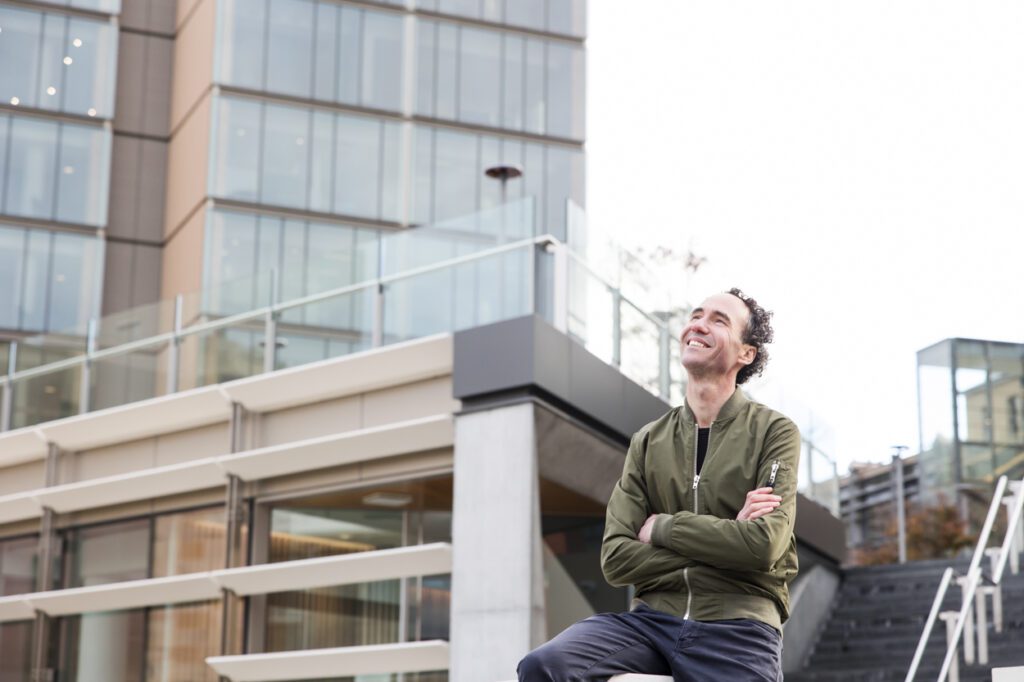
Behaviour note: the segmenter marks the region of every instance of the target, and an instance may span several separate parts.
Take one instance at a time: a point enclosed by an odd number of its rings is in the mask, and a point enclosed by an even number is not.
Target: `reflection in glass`
[[[310,112],[292,107],[269,105],[265,109],[263,144],[263,155],[261,160],[262,176],[262,200],[267,203],[281,205],[305,204],[309,150],[309,122]]]
[[[501,40],[495,40],[495,32],[469,28],[461,28],[461,62],[459,90],[460,95],[459,120],[475,124],[493,126],[499,125],[500,119],[499,113],[501,80]]]
[[[334,491],[282,503],[271,508],[267,562],[273,562],[363,552],[433,542],[451,542],[451,477],[424,480],[399,482],[368,489]],[[263,650],[270,651],[386,643],[448,637],[450,575],[384,581],[267,595]],[[399,628],[403,620],[407,628],[401,638]],[[443,679],[427,675],[423,680]]]
[[[401,109],[403,49],[402,30],[403,20],[398,14],[365,11],[363,15],[361,93],[361,104],[375,108],[396,110]]]
[[[184,574],[223,568],[225,564],[225,514],[222,506],[156,516],[153,532],[152,565],[151,577],[160,577]]]
[[[144,682],[145,610],[91,613],[63,618],[59,621],[59,629],[62,646],[56,666],[59,680],[71,682]]]
[[[82,126],[64,125],[61,136],[57,195],[56,218],[63,221],[83,223],[91,225],[101,225],[105,223],[107,212],[106,176],[110,165],[108,138],[104,130]]]
[[[0,7],[0,63],[5,65],[0,72],[0,100],[5,104],[108,118],[112,116],[117,47],[117,30],[108,22],[37,11]]]
[[[217,105],[216,165],[212,179],[214,194],[224,197],[251,201],[258,199],[260,133],[262,104],[250,100],[227,98],[218,98]]]
[[[18,170],[8,174],[4,212],[19,216],[47,218],[53,215],[55,172],[57,157],[57,138],[60,124],[33,118],[11,117],[8,167]]]
[[[0,623],[0,680],[10,680],[14,682],[26,681],[30,679],[31,667],[31,656],[33,636],[33,621]]]
[[[0,597],[12,595],[29,593],[35,591],[36,565],[36,557],[39,537],[31,536],[27,537],[5,540],[0,540]]]
[[[214,670],[205,662],[206,657],[220,655],[222,609],[219,601],[151,608],[147,610],[146,667],[146,680],[162,682],[216,682],[218,677]]]
[[[260,89],[263,83],[264,45],[266,18],[266,3],[247,0],[222,0],[217,3],[220,38],[217,56],[220,79],[224,82],[241,87]]]
[[[274,92],[306,97],[310,95],[310,80],[307,74],[311,74],[313,34],[314,4],[308,0],[270,0],[267,57],[267,73],[265,89]]]

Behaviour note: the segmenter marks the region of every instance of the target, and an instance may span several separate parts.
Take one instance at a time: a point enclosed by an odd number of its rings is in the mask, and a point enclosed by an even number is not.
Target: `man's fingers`
[[[782,497],[778,495],[764,493],[760,494],[748,494],[746,499],[747,503],[767,501],[781,501]]]

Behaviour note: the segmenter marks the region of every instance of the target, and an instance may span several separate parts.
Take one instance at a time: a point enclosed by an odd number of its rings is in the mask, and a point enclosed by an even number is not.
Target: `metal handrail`
[[[967,619],[981,575],[980,564],[1009,479],[1004,475],[999,480],[973,554],[971,563],[966,573],[967,583],[964,588],[962,605],[957,618],[952,639],[948,642],[943,667],[937,682],[944,682],[951,663],[957,652],[959,641]],[[904,682],[912,682],[916,673],[928,639],[934,626],[935,619],[930,616],[922,632],[913,661]],[[944,582],[939,585],[943,595],[949,586],[944,573]],[[934,612],[937,604],[941,604],[941,599],[937,593],[933,606]],[[952,567],[948,567],[947,572],[952,571]]]
[[[965,588],[963,601],[956,620],[952,637],[947,647],[937,682],[945,682],[947,676],[955,658],[958,654],[959,641],[971,610],[974,606],[974,595],[981,578],[981,568],[977,567],[968,571],[967,578],[967,584]]]
[[[936,621],[943,600],[954,573],[953,567],[947,567],[944,571],[929,613],[922,636],[918,643],[911,665],[904,682],[912,682],[924,653],[928,639]]]
[[[1000,553],[994,573],[991,577],[993,584],[998,585],[1001,580],[1005,566],[1010,554],[1014,536],[1021,518],[1024,513],[1024,477],[1022,477],[1019,488],[1015,494],[1014,503],[1003,543],[1000,549]]]
[[[427,265],[302,297],[195,324],[176,332],[168,332],[68,358],[0,377],[0,386],[22,379],[45,375],[78,366],[87,361],[113,357],[195,335],[235,325],[239,323],[263,318],[268,314],[275,314],[299,307],[425,274],[449,268],[538,244],[559,243],[552,235],[541,235]]]

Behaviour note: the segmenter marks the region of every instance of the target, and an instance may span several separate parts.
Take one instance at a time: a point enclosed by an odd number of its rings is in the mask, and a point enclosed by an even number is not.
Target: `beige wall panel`
[[[207,95],[173,136],[168,149],[167,176],[167,191],[164,226],[165,236],[169,237],[202,203],[206,197],[208,154],[210,135],[211,98]]]
[[[363,427],[369,427],[445,413],[452,413],[460,410],[460,402],[452,397],[451,377],[440,377],[433,379],[369,393],[363,395]]]
[[[62,457],[60,483],[67,483],[88,480],[154,467],[156,458],[156,439],[148,438],[91,450],[67,454]]]
[[[450,448],[430,451],[397,457],[384,458],[360,464],[360,478],[367,481],[384,480],[399,477],[411,477],[429,472],[453,467],[454,461],[454,451]]]
[[[0,469],[0,495],[4,495],[28,491],[42,487],[45,482],[45,461],[35,461],[19,465]]]
[[[171,130],[177,130],[195,107],[197,102],[209,92],[212,80],[216,14],[216,0],[199,0],[195,10],[189,14],[187,21],[179,26],[174,52],[171,110]],[[187,0],[183,0],[179,4],[179,20],[183,8],[192,4]]]
[[[257,440],[253,447],[262,447],[358,429],[361,425],[362,407],[360,395],[333,400],[267,413],[260,415],[257,433]]]
[[[176,0],[126,0],[123,4],[119,20],[122,28],[172,35],[175,29]]]
[[[176,25],[179,31],[186,21],[190,21],[190,15],[197,11],[197,6],[204,2],[215,3],[217,0],[177,0],[175,19]]]
[[[230,451],[230,435],[228,423],[222,423],[160,436],[156,440],[156,466],[163,466],[208,457],[226,454]]]
[[[40,529],[40,519],[31,519],[23,521],[7,524],[0,525],[0,539],[16,538],[16,537],[39,533]]]
[[[181,495],[170,496],[155,499],[80,511],[69,514],[58,515],[57,524],[60,528],[125,520],[145,515],[168,513],[187,509],[224,504],[225,496],[225,487],[216,487]]]
[[[187,294],[201,290],[202,283],[202,262],[204,227],[206,211],[200,208],[191,218],[165,245],[163,257],[161,292],[161,298],[170,299],[179,294]],[[186,344],[186,348],[193,348],[195,344]],[[182,389],[190,387],[183,385]]]
[[[315,493],[319,490],[345,486],[362,485],[372,486],[374,482],[425,477],[450,472],[453,464],[454,452],[450,448],[388,458],[367,464],[355,464],[253,482],[248,492],[258,497],[285,495],[302,495]]]

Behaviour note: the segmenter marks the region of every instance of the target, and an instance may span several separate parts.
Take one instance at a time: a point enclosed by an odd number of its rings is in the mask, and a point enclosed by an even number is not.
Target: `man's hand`
[[[652,514],[647,519],[639,531],[637,537],[640,542],[647,544],[651,544],[651,536],[655,520],[657,516],[656,514]]]
[[[736,518],[739,521],[748,520],[752,521],[771,512],[778,507],[782,500],[781,496],[771,494],[772,487],[763,487],[751,491],[747,493],[744,507],[740,511]]]

